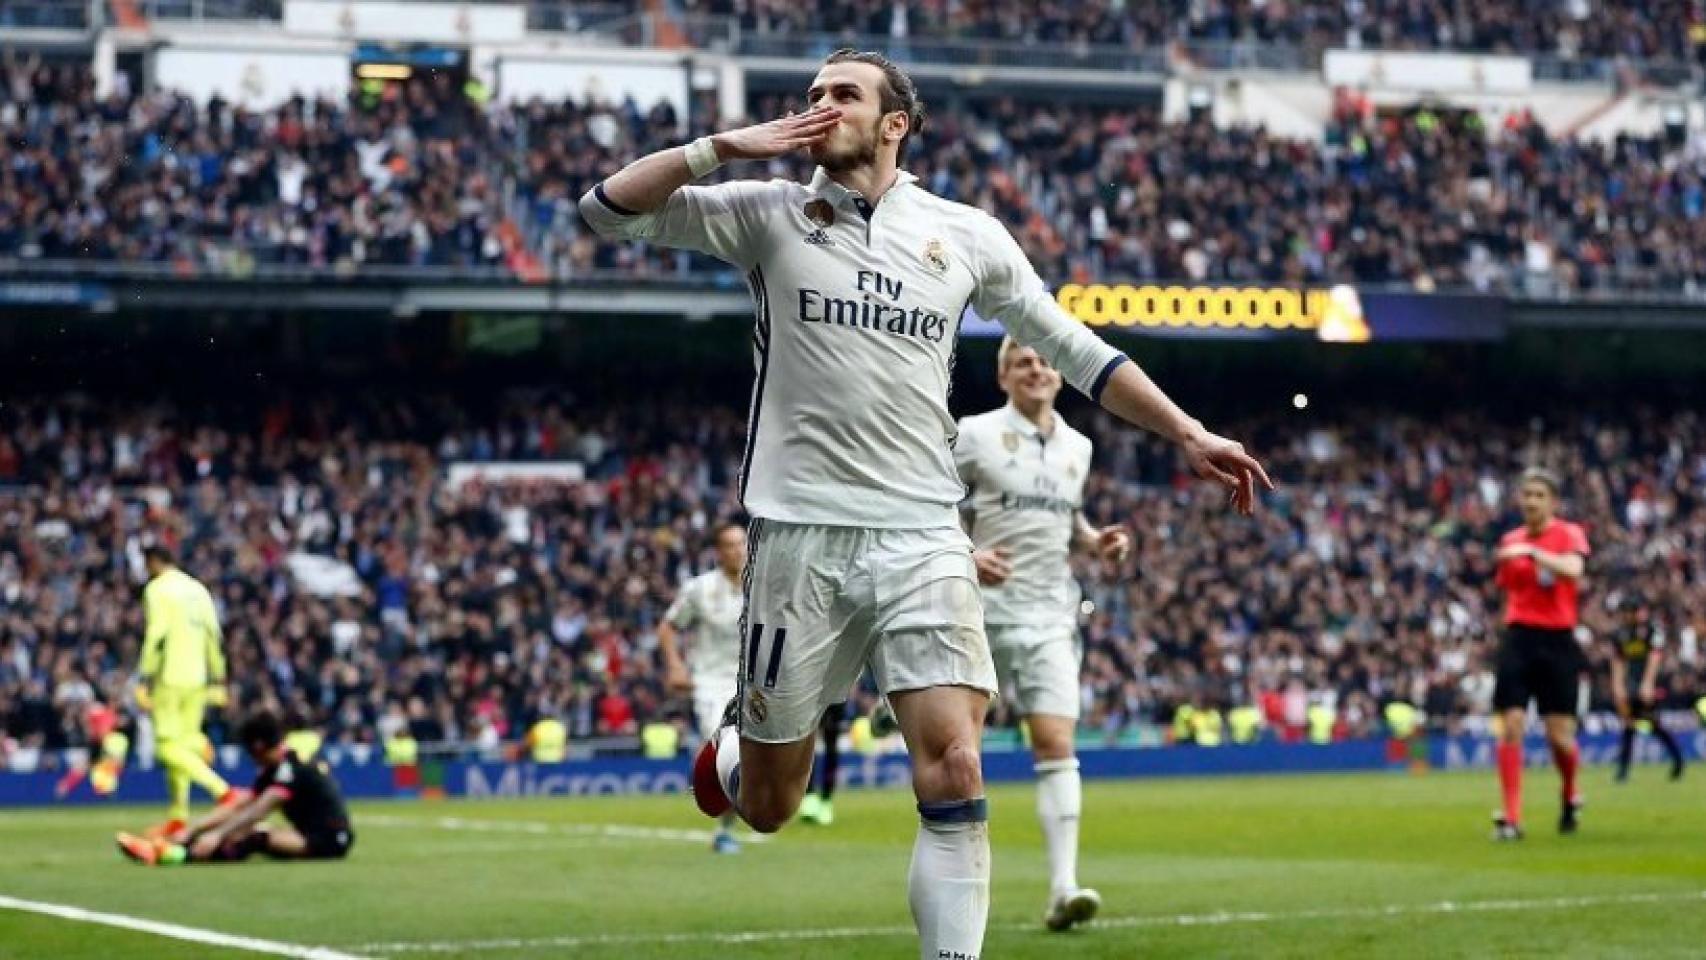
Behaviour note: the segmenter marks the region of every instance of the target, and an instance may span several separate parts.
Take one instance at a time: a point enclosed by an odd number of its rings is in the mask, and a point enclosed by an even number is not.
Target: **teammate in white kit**
[[[699,732],[707,741],[715,737],[723,712],[736,693],[741,649],[741,615],[744,608],[742,577],[746,561],[747,537],[742,526],[724,523],[714,534],[717,567],[690,579],[682,587],[658,628],[658,640],[666,672],[665,685],[676,694],[692,694]],[[717,853],[736,853],[739,847],[731,831],[737,817],[732,810],[725,812],[712,846]],[[690,633],[691,641],[684,658],[677,640],[682,632]]]
[[[984,601],[986,630],[1002,690],[1029,727],[1038,785],[1038,811],[1052,876],[1045,925],[1057,932],[1090,920],[1101,906],[1098,892],[1078,885],[1076,871],[1078,828],[1083,796],[1073,737],[1079,710],[1080,647],[1077,634],[1079,591],[1068,564],[1073,546],[1096,551],[1105,561],[1121,562],[1131,547],[1129,533],[1118,525],[1095,530],[1081,512],[1083,493],[1092,458],[1092,441],[1066,424],[1053,409],[1062,378],[1032,349],[1006,338],[998,351],[998,382],[1010,401],[996,410],[961,420],[954,450],[960,477],[972,494],[968,522]]]
[[[581,214],[600,234],[701,251],[747,270],[757,313],[753,341],[757,369],[740,493],[751,516],[743,661],[728,728],[702,750],[694,770],[694,798],[710,816],[733,807],[754,830],[771,833],[791,819],[809,782],[820,713],[846,697],[864,665],[889,699],[910,751],[920,822],[909,879],[910,901],[925,960],[979,957],[988,913],[990,855],[979,749],[983,719],[996,684],[969,541],[958,524],[957,505],[964,493],[953,462],[954,422],[946,406],[957,327],[968,304],[1038,351],[1067,381],[1128,421],[1178,441],[1193,469],[1226,485],[1238,510],[1252,511],[1262,467],[1238,446],[1185,415],[1139,369],[1059,308],[1005,227],[984,212],[935,197],[898,168],[898,157],[924,117],[912,81],[882,55],[848,50],[831,54],[809,88],[807,113],[721,133],[643,157],[611,176],[581,199]],[[803,148],[819,166],[811,183],[738,181],[707,187],[688,186],[727,161],[775,158]]]

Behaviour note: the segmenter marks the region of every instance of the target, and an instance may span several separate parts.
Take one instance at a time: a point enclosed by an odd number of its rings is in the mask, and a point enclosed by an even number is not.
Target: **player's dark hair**
[[[1538,483],[1548,488],[1554,497],[1561,495],[1561,484],[1557,475],[1546,467],[1532,466],[1523,471],[1520,478],[1520,484]]]
[[[719,543],[723,536],[731,530],[746,531],[746,525],[735,520],[730,519],[718,522],[713,528],[712,537],[712,543]]]
[[[173,564],[175,560],[173,553],[168,547],[160,544],[152,544],[143,549],[144,560],[165,564]]]
[[[253,750],[264,750],[273,748],[282,742],[285,736],[284,726],[277,715],[269,710],[261,710],[247,717],[240,727],[238,737],[244,747]]]
[[[898,156],[904,156],[910,139],[922,130],[925,120],[925,109],[912,79],[896,64],[882,53],[874,51],[862,51],[852,48],[841,48],[829,54],[824,61],[824,65],[853,62],[877,66],[884,74],[885,82],[880,90],[880,108],[884,115],[897,111],[905,113],[908,121],[908,128],[898,147]]]

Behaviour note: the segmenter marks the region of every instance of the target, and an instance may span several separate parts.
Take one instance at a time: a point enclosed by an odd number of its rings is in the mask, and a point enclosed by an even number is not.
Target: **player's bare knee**
[[[1062,733],[1051,730],[1033,730],[1032,752],[1035,759],[1039,761],[1055,761],[1072,759],[1075,754],[1075,747],[1070,731]]]
[[[1076,753],[1073,746],[1070,742],[1061,743],[1057,742],[1044,743],[1040,741],[1034,744],[1033,756],[1036,761],[1042,762],[1072,760]]]
[[[743,798],[741,809],[742,818],[753,831],[762,834],[775,834],[792,818],[798,807],[798,798],[790,802],[786,798],[771,794],[752,799]]]
[[[920,800],[957,799],[971,799],[982,795],[981,757],[975,744],[967,741],[955,741],[948,745],[926,765],[929,782],[917,784]]]
[[[756,781],[747,781],[741,786],[740,811],[742,818],[755,832],[768,834],[777,832],[792,819],[798,808],[803,794],[803,789],[784,784],[763,785]]]
[[[1523,741],[1526,727],[1526,717],[1523,712],[1515,711],[1509,711],[1503,715],[1501,724],[1498,734],[1501,742],[1519,744]]]
[[[767,814],[748,814],[743,818],[751,830],[758,834],[770,835],[779,832],[789,818],[774,816]]]

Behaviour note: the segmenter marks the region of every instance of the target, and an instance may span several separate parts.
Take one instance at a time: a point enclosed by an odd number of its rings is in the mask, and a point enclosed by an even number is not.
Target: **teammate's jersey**
[[[306,836],[349,829],[350,823],[341,792],[330,774],[325,760],[302,761],[293,752],[287,751],[284,759],[277,765],[260,773],[252,787],[257,796],[270,790],[283,800],[282,812],[291,825]]]
[[[1006,548],[1011,552],[1012,574],[1003,585],[983,589],[986,622],[994,624],[1036,624],[1071,616],[1080,595],[1068,564],[1076,514],[1080,510],[1092,453],[1092,442],[1056,414],[1052,434],[1046,438],[1010,404],[993,411],[961,419],[954,453],[959,476],[970,490],[973,515],[972,540],[978,549]]]
[[[599,185],[581,200],[581,213],[599,233],[701,251],[747,270],[757,314],[753,343],[757,368],[741,480],[741,501],[755,517],[799,523],[882,528],[952,527],[963,492],[953,464],[954,423],[947,404],[958,326],[968,303],[983,317],[1001,322],[1019,343],[1032,347],[1077,388],[1095,399],[1123,357],[1059,307],[1007,230],[987,213],[931,195],[904,172],[873,207],[819,170],[811,183],[739,181],[708,187],[683,187],[654,213],[637,215],[616,206]]]
[[[737,675],[741,649],[739,626],[743,605],[742,585],[731,581],[720,569],[713,569],[687,581],[666,613],[665,619],[678,630],[693,632],[685,655],[690,672],[697,677],[726,677],[732,682]]]
[[[1579,578],[1562,577],[1542,568],[1529,556],[1499,562],[1496,576],[1498,585],[1507,592],[1506,623],[1545,629],[1574,629],[1578,620]],[[1561,554],[1575,553],[1586,557],[1590,552],[1588,541],[1581,526],[1555,518],[1537,535],[1531,535],[1524,526],[1504,534],[1499,543],[1500,548],[1516,544],[1529,544],[1548,553]]]
[[[150,683],[173,688],[199,688],[224,681],[225,663],[221,647],[221,629],[212,597],[202,584],[177,568],[170,568],[149,582],[143,593],[146,629],[139,673]]]

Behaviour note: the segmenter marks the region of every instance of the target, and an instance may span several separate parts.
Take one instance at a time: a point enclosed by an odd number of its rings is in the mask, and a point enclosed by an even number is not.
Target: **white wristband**
[[[718,156],[711,137],[702,137],[685,146],[685,158],[694,179],[702,178],[722,165],[722,161]]]

